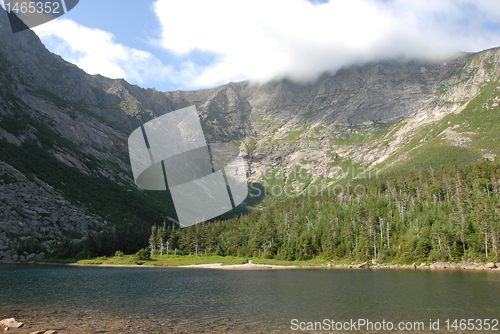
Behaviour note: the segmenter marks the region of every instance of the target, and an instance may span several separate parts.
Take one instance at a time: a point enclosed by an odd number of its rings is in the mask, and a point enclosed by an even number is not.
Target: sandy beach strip
[[[269,269],[287,269],[310,268],[328,268],[325,266],[300,266],[294,265],[288,266],[276,265],[258,264],[254,264],[250,259],[249,262],[244,264],[230,265],[223,265],[222,263],[206,264],[192,265],[178,266],[176,267],[183,268],[190,268],[211,269],[215,269],[236,270],[246,270]]]

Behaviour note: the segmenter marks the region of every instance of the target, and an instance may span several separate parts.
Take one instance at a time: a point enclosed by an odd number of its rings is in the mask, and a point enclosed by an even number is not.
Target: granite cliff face
[[[12,34],[5,11],[0,9],[0,261],[32,258],[64,246],[86,257],[84,244],[91,242],[100,245],[102,254],[117,249],[131,252],[146,242],[151,224],[174,218],[175,213],[165,196],[137,189],[133,182],[128,158],[127,141],[129,134],[142,123],[174,110],[192,105],[197,107],[208,143],[229,142],[239,145],[249,166],[251,180],[267,187],[289,187],[288,194],[300,194],[314,185],[332,185],[346,178],[361,177],[370,169],[380,171],[406,167],[417,156],[457,148],[470,161],[486,158],[493,160],[497,153],[494,128],[485,133],[477,123],[494,121],[500,100],[498,81],[500,50],[494,49],[474,54],[458,54],[455,58],[433,62],[420,60],[405,61],[396,59],[346,67],[334,73],[325,73],[313,83],[298,83],[285,79],[258,84],[245,81],[199,91],[161,92],[132,85],[121,79],[110,79],[97,75],[90,75],[48,51],[33,32],[27,31]],[[474,113],[476,122],[467,122],[467,114]],[[484,134],[490,141],[478,140]]]

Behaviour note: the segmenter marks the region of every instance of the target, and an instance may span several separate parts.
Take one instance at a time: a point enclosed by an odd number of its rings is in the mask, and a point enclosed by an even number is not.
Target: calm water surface
[[[227,270],[160,268],[126,268],[80,267],[33,265],[0,265],[0,316],[7,310],[19,309],[42,310],[50,309],[77,312],[96,312],[114,317],[147,316],[156,319],[177,319],[188,322],[219,319],[240,324],[256,324],[277,328],[290,329],[290,320],[295,318],[301,321],[321,321],[326,318],[345,321],[352,319],[366,318],[372,321],[428,321],[434,319],[500,318],[500,272],[447,270],[350,270],[328,269],[272,270]]]

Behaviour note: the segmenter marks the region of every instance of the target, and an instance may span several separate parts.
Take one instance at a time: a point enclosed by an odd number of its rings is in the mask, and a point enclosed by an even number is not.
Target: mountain
[[[493,159],[499,154],[497,120],[499,100],[499,48],[476,53],[461,53],[450,59],[436,61],[393,59],[344,67],[334,73],[325,73],[314,82],[300,83],[285,78],[261,84],[244,81],[198,91],[161,92],[132,85],[123,80],[88,74],[47,50],[36,35],[29,30],[12,34],[5,11],[0,9],[0,188],[0,262],[52,255],[81,257],[111,253],[118,249],[129,253],[145,246],[152,225],[175,221],[176,216],[169,194],[138,189],[133,181],[128,154],[127,139],[131,132],[143,123],[168,112],[192,105],[196,105],[208,143],[229,142],[239,145],[249,166],[252,189],[265,190],[274,196],[248,198],[241,212],[262,205],[270,205],[277,199],[306,192],[314,186],[332,186],[354,178],[375,177],[380,173],[396,173],[412,168],[468,163],[484,159]]]

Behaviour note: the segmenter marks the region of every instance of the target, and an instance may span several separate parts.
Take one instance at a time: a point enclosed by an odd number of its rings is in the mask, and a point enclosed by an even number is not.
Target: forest
[[[350,181],[349,186],[318,192],[315,196],[305,195],[285,200],[275,205],[227,220],[196,224],[183,229],[167,224],[161,226],[153,225],[148,248],[154,253],[197,254],[264,258],[293,261],[320,258],[328,260],[377,261],[381,263],[411,263],[419,261],[495,261],[499,260],[500,180],[500,163],[485,161],[473,165],[409,171],[403,174]]]

